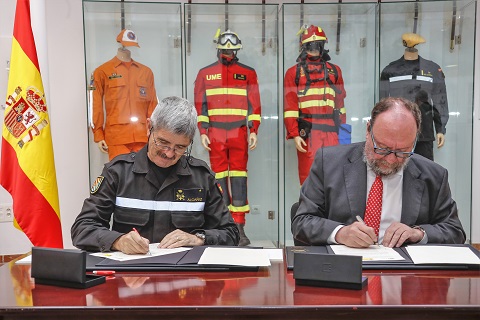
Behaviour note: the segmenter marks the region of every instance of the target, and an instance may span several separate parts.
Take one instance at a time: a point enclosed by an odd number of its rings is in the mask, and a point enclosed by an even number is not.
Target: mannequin
[[[135,46],[139,47],[136,36],[132,30],[123,29],[117,37],[117,41],[120,45],[114,58],[98,67],[92,74],[91,81],[89,102],[92,116],[91,126],[95,142],[102,153],[108,153],[109,160],[120,154],[138,151],[144,146],[148,139],[146,132],[146,120],[151,114],[157,103],[153,73],[150,68],[132,59],[131,52],[127,47]]]
[[[242,48],[241,41],[236,33],[228,30],[220,34],[220,28],[214,38],[217,49],[217,61],[199,70],[195,83],[194,90],[195,104],[198,115],[198,125],[202,144],[209,153],[211,167],[220,186],[223,191],[223,200],[228,207],[239,230],[240,236],[239,246],[245,246],[251,243],[245,232],[246,215],[250,210],[247,197],[247,171],[248,153],[257,147],[257,135],[261,119],[261,107],[257,74],[253,68],[238,62],[237,52]]]
[[[314,25],[309,26],[305,25],[300,31],[301,35],[300,43],[301,47],[301,52],[297,59],[296,64],[288,69],[284,78],[284,121],[287,133],[287,139],[293,139],[297,150],[299,180],[301,186],[307,177],[314,160],[316,151],[322,147],[339,145],[339,129],[341,125],[346,123],[346,113],[344,105],[346,94],[341,68],[330,62],[328,51],[324,46],[327,42],[327,37],[322,28]]]
[[[116,57],[123,62],[129,62],[132,60],[131,57],[131,51],[126,48],[127,47],[121,46],[123,47],[118,48]]]
[[[124,62],[131,62],[131,51],[122,46],[123,47],[118,48],[116,57],[121,61]],[[98,147],[101,152],[104,153],[108,154],[108,146],[105,140],[100,140],[97,144]]]
[[[417,103],[422,113],[422,126],[414,152],[427,158],[433,161],[433,142],[436,141],[438,148],[444,147],[445,140],[446,124],[448,120],[448,106],[446,89],[443,71],[437,63],[423,58],[419,55],[418,50],[415,46],[426,42],[424,38],[417,34],[407,33],[402,35],[403,44],[406,48],[402,58],[392,62],[381,72],[380,87],[380,98],[391,96],[397,96],[406,98]]]

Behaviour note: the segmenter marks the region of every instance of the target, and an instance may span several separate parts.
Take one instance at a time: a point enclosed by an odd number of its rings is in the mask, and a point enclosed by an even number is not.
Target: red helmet
[[[328,40],[325,33],[321,27],[313,26],[315,25],[310,25],[310,27],[306,28],[306,26],[302,28],[301,45],[304,45],[309,42],[318,41],[323,41],[327,42]]]

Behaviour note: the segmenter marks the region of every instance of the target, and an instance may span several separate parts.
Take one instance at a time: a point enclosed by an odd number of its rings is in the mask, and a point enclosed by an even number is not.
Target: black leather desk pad
[[[123,261],[119,261],[88,255],[86,268],[90,271],[97,270],[135,271],[150,271],[167,270],[188,271],[192,270],[199,271],[257,271],[260,267],[221,265],[199,265],[198,262],[204,251],[209,246],[198,246],[186,251],[163,255],[139,259]]]
[[[387,270],[392,269],[411,269],[419,270],[426,269],[457,270],[475,270],[480,269],[480,265],[450,264],[425,264],[415,265],[408,254],[405,247],[394,248],[394,250],[400,254],[406,260],[396,261],[362,261],[362,268],[366,270],[385,269]],[[305,252],[330,254],[334,254],[333,250],[328,246],[287,246],[286,250],[287,270],[294,270],[294,252]],[[445,246],[461,246],[470,248],[480,259],[480,251],[468,244],[445,244]],[[441,246],[444,244],[431,244],[430,245]]]

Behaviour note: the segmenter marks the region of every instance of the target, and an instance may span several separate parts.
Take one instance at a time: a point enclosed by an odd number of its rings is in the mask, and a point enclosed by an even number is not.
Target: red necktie
[[[383,184],[382,180],[380,176],[376,176],[375,180],[371,188],[368,196],[365,214],[364,216],[364,220],[366,224],[374,229],[377,236],[379,235],[380,222],[381,216],[382,206]]]
[[[370,279],[369,278],[368,289],[368,294],[370,297],[372,304],[377,305],[381,305],[383,302],[382,292],[382,288],[381,277],[379,276],[375,276]]]

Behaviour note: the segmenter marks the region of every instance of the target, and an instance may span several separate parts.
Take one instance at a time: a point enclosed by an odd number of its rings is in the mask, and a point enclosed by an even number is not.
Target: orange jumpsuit
[[[308,80],[303,66],[297,72],[297,65],[293,66],[287,70],[284,81],[284,120],[287,132],[287,139],[292,139],[300,135],[298,123],[299,119],[308,122],[311,126],[310,134],[305,139],[307,152],[303,153],[297,150],[299,179],[301,185],[308,175],[316,152],[320,147],[338,145],[338,125],[346,123],[346,116],[344,102],[346,95],[341,69],[337,66],[328,62],[312,62],[307,57],[306,66],[310,80],[309,88],[305,87]],[[338,111],[337,124],[334,118],[334,109]],[[298,87],[296,80],[298,76]]]
[[[154,75],[150,68],[133,60],[129,62],[123,62],[116,57],[100,66],[93,72],[90,87],[90,123],[96,143],[104,139],[109,148],[109,156],[110,160],[119,154],[137,151],[143,147],[148,140],[146,125],[146,119],[150,116],[157,104],[157,99],[154,82]]]

